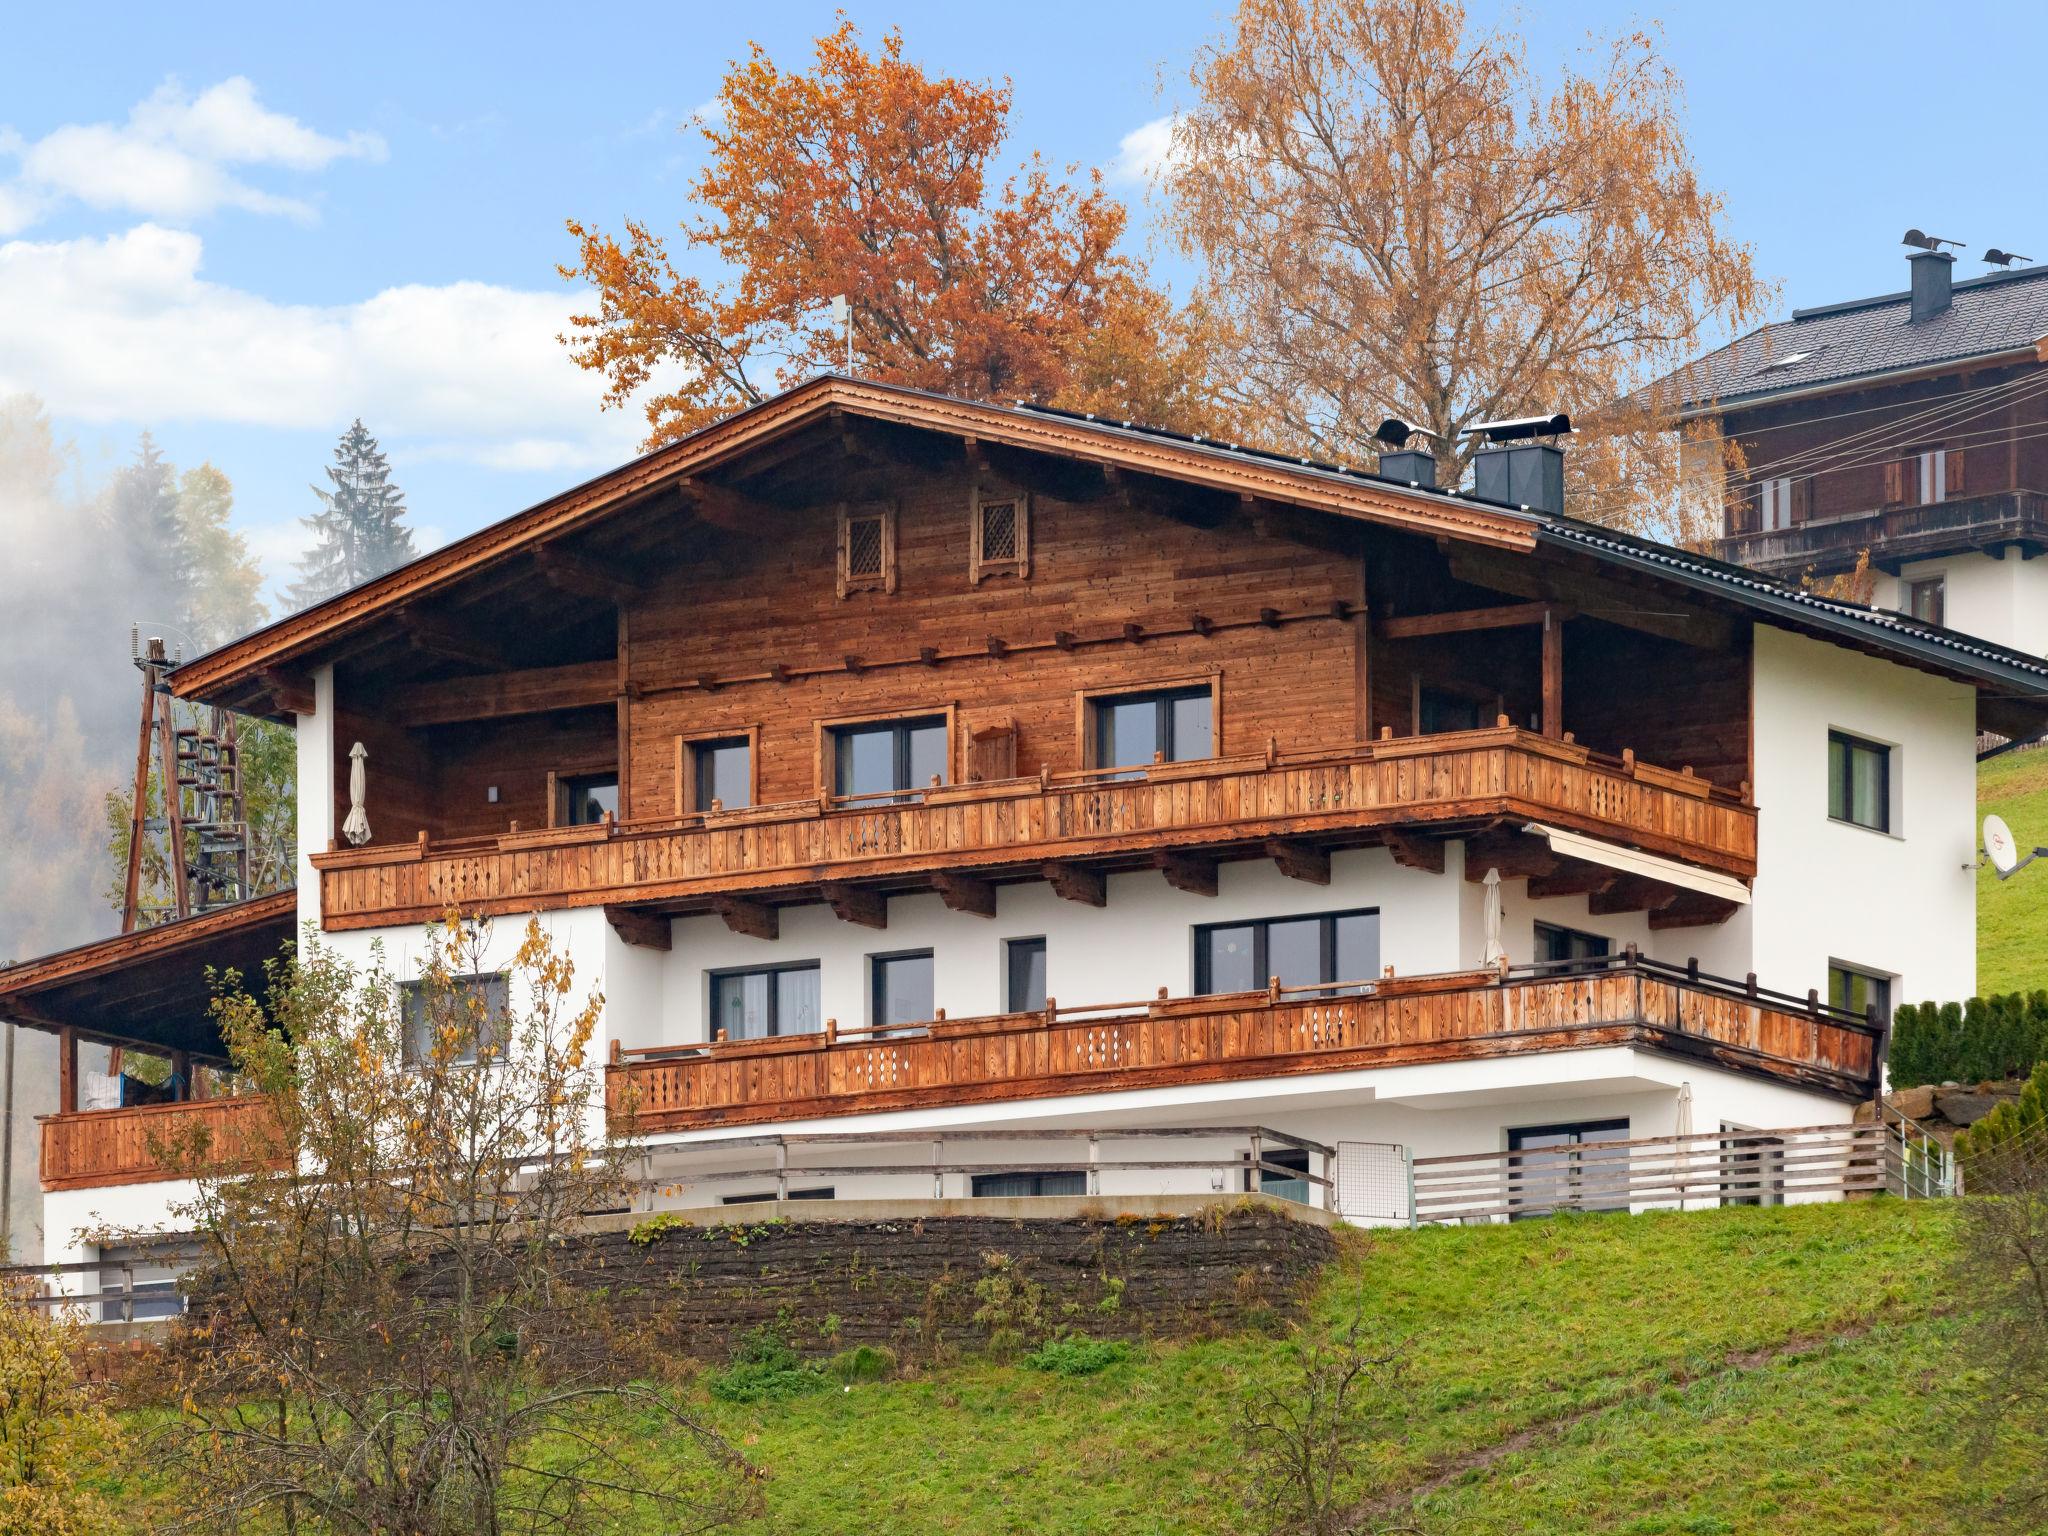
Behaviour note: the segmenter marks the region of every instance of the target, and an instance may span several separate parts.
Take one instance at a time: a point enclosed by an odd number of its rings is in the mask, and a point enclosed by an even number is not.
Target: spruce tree
[[[107,520],[116,545],[129,563],[136,611],[130,615],[149,633],[163,632],[174,644],[196,652],[201,637],[193,633],[198,577],[174,470],[147,431],[141,437],[135,461],[115,473],[105,504]]]
[[[341,438],[334,452],[334,463],[326,468],[332,490],[313,488],[322,510],[302,520],[315,536],[314,545],[298,563],[299,576],[287,595],[293,608],[304,608],[377,576],[415,557],[410,529],[400,521],[406,515],[403,494],[391,481],[388,461],[358,417]]]

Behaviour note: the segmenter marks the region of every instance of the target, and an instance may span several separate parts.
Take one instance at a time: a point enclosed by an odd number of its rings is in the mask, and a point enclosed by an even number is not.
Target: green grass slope
[[[1978,964],[1980,993],[1990,994],[2048,987],[2048,860],[2002,883],[1987,866],[1978,872]],[[1978,770],[1978,815],[1996,812],[2008,822],[2021,849],[2048,845],[2048,748],[2009,753],[1981,764]]]
[[[1367,1531],[1398,1529],[1456,1536],[1561,1533],[1959,1536],[1980,1529],[2001,1472],[1974,1466],[1953,1430],[1967,1386],[1951,1359],[1959,1324],[1943,1310],[1954,1210],[1942,1202],[1879,1202],[1551,1220],[1485,1228],[1349,1233],[1311,1303],[1308,1327],[1326,1332],[1361,1317],[1369,1341],[1397,1347],[1405,1364],[1386,1430],[1345,1483]],[[741,1406],[701,1394],[700,1408],[767,1471],[766,1511],[755,1536],[848,1533],[1241,1533],[1242,1403],[1252,1389],[1298,1381],[1293,1345],[1283,1337],[1254,1334],[1141,1348],[1097,1375],[1070,1378],[974,1359],[793,1398]],[[127,1495],[175,1510],[176,1489],[131,1476]],[[824,1320],[795,1318],[799,1338]]]

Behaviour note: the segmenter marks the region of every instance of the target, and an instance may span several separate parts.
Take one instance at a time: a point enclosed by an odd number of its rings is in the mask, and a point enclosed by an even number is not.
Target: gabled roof
[[[1954,283],[1952,308],[1921,323],[1910,320],[1910,293],[1904,292],[1795,311],[1790,320],[1765,325],[1652,385],[1651,392],[1676,391],[1675,408],[1693,414],[1758,403],[1779,395],[1884,375],[2019,354],[2048,362],[2048,267],[1997,273]]]
[[[998,406],[826,374],[362,585],[184,664],[170,679],[178,695],[206,700],[309,661],[394,612],[659,494],[712,485],[708,476],[833,413],[955,435],[1306,508],[1330,516],[1535,555],[1539,549],[1565,550],[1654,579],[1675,582],[1757,616],[2034,703],[2048,702],[2048,663],[1970,636],[1810,593],[1736,566],[1572,519],[1486,501],[1468,492],[1429,490],[1364,471],[1137,424],[1030,405]]]

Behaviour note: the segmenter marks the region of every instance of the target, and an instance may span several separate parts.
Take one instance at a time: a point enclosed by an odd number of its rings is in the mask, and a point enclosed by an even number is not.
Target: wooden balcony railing
[[[646,1132],[1467,1059],[1598,1046],[1631,1045],[1684,1054],[1858,1101],[1875,1095],[1884,1030],[1874,1019],[1628,955],[1609,962],[1583,962],[1362,982],[1338,995],[1317,987],[941,1021],[907,1031],[827,1033],[689,1047],[615,1048],[607,1079],[608,1106]]]
[[[207,1162],[223,1169],[245,1167],[267,1144],[264,1136],[267,1101],[259,1096],[236,1097],[64,1113],[39,1117],[42,1129],[40,1173],[44,1190],[113,1186],[159,1181],[185,1176],[164,1154],[185,1145],[198,1132],[207,1135]]]
[[[315,853],[325,927],[342,930],[432,920],[454,908],[477,914],[634,902],[707,903],[714,897],[815,891],[822,882],[903,878],[935,873],[997,874],[1054,860],[1143,858],[1152,852],[1504,817],[1538,819],[1740,876],[1755,874],[1755,810],[1739,797],[1690,774],[1596,755],[1582,745],[1505,728],[1377,741],[1339,750],[1162,764],[1134,773],[1082,773],[928,788],[880,803],[808,800],[661,821],[553,829],[440,845],[427,842]]]
[[[1762,570],[1791,576],[1812,568],[1825,574],[1853,567],[1862,551],[1888,564],[1963,550],[2016,544],[2032,552],[2048,549],[2048,494],[2031,490],[2007,490],[1920,504],[1886,506],[1765,531],[1758,527],[1752,507],[1733,520],[1721,544],[1722,557]]]

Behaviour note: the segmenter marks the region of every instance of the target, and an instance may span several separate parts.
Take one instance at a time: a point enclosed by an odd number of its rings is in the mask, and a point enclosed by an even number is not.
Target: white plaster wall
[[[338,831],[334,822],[335,771],[334,733],[335,703],[334,670],[331,665],[318,668],[314,674],[314,713],[295,718],[297,834],[297,916],[300,929],[320,921],[318,877],[309,857],[313,852],[326,850]]]
[[[1751,903],[1700,954],[1710,968],[1753,968],[1764,985],[1785,991],[1825,990],[1831,959],[1895,978],[1893,1001],[1969,997],[1976,989],[1974,694],[1967,685],[1758,624],[1754,644],[1754,791],[1759,810],[1759,870]],[[1892,745],[1893,819],[1887,834],[1828,819],[1828,734],[1831,728]],[[1738,966],[1745,944],[1753,963]]]
[[[59,1054],[56,1036],[51,1032],[8,1023],[4,1027],[13,1037],[15,1053],[13,1096],[5,1111],[11,1130],[11,1185],[7,1192],[10,1253],[0,1257],[0,1263],[37,1263],[43,1259],[43,1198],[38,1177],[41,1137],[37,1116],[58,1111]]]
[[[2014,551],[2001,560],[1987,554],[1971,552],[1905,564],[1898,578],[1880,576],[1873,596],[1876,605],[1906,612],[1908,586],[1912,582],[1938,576],[1944,578],[1944,625],[2032,655],[2048,655],[2048,561],[2023,559]]]
[[[43,1193],[44,1263],[86,1262],[98,1256],[98,1246],[86,1239],[86,1234],[105,1232],[137,1237],[190,1230],[190,1223],[173,1214],[180,1207],[188,1205],[198,1196],[197,1184],[185,1179],[123,1186],[50,1191]],[[71,1276],[69,1290],[96,1288]]]

